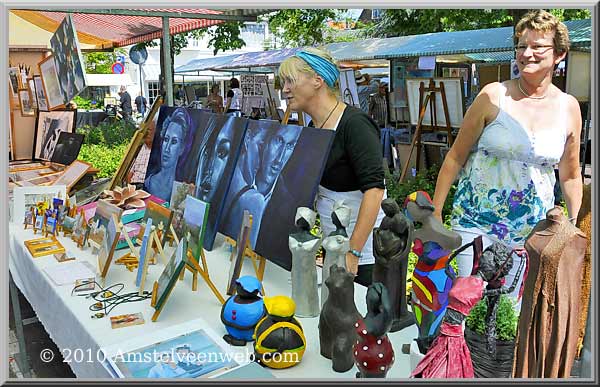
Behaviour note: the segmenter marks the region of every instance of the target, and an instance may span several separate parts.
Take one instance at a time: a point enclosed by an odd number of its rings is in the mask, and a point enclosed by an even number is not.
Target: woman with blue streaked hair
[[[347,230],[350,237],[350,249],[346,254],[346,269],[356,275],[355,281],[366,286],[372,282],[372,271],[375,260],[372,250],[372,231],[376,221],[380,222],[384,215],[380,208],[381,202],[385,195],[383,157],[378,126],[366,113],[339,100],[336,88],[339,71],[332,57],[325,51],[314,48],[306,48],[289,57],[280,65],[279,74],[288,106],[292,110],[306,112],[312,119],[311,126],[336,132],[319,187],[317,199],[317,209],[320,215],[323,232],[326,236],[335,229],[331,217],[334,203],[342,199],[352,210],[351,220]]]

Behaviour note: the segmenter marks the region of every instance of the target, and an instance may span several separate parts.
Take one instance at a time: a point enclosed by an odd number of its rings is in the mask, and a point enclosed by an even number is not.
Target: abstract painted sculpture
[[[380,226],[373,230],[373,248],[375,259],[375,263],[373,271],[373,282],[381,282],[386,288],[389,295],[392,311],[392,323],[390,331],[394,332],[414,324],[414,318],[412,313],[408,311],[406,299],[406,282],[408,262],[408,254],[410,253],[413,235],[413,224],[402,213],[395,199],[389,198],[382,202],[381,207],[386,215],[381,222]]]
[[[452,285],[452,280],[446,272],[445,268],[451,252],[461,245],[461,235],[446,229],[443,225],[433,214],[435,208],[429,195],[423,191],[417,191],[407,196],[404,204],[405,216],[415,224],[413,252],[419,257],[412,276],[412,308],[419,331],[418,336],[416,340],[421,353],[425,354],[431,343],[437,334],[448,304],[448,293]],[[454,274],[452,267],[450,272]]]
[[[357,378],[384,378],[394,362],[394,353],[392,345],[387,335],[387,333],[392,325],[393,317],[393,308],[386,288],[382,283],[376,282],[369,286],[366,297],[367,313],[364,319],[359,319],[355,325],[356,331],[359,337],[353,348],[353,352],[356,366],[359,370],[356,375]]]
[[[289,247],[292,254],[292,268],[291,272],[292,286],[292,298],[296,305],[295,315],[299,317],[316,317],[319,313],[320,309],[317,280],[317,274],[315,262],[316,258],[316,253],[320,246],[321,239],[311,234],[310,231],[314,225],[316,220],[316,212],[306,207],[299,207],[297,210],[295,220],[298,231],[289,235]]]
[[[263,299],[260,295],[261,284],[259,280],[252,276],[244,276],[236,279],[236,290],[237,294],[232,295],[224,304],[221,311],[221,320],[225,327],[228,333],[222,338],[228,343],[235,346],[244,346],[248,341],[252,341],[255,328],[258,322],[262,319],[265,314]]]

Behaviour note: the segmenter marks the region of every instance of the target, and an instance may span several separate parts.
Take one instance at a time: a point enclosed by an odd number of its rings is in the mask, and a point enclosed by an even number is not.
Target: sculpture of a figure
[[[334,264],[330,269],[330,274],[324,284],[329,288],[329,295],[321,311],[318,328],[319,328],[320,354],[326,358],[332,360],[332,369],[337,372],[345,372],[351,369],[354,364],[352,348],[357,339],[355,328],[355,323],[361,317],[354,302],[354,274],[349,272],[342,266]]]
[[[381,206],[386,215],[379,226],[373,230],[373,249],[375,257],[375,263],[373,271],[373,282],[381,282],[388,291],[392,308],[392,325],[390,331],[394,332],[414,324],[414,317],[408,310],[406,299],[406,282],[408,262],[408,254],[410,253],[413,234],[413,224],[402,213],[399,206],[393,198],[384,199]]]
[[[334,203],[331,219],[337,230],[332,231],[323,241],[323,246],[325,254],[322,271],[322,283],[325,284],[330,272],[330,268],[335,264],[340,267],[346,268],[346,263],[345,259],[346,253],[349,249],[349,238],[345,228],[349,225],[351,214],[351,210],[342,200]],[[321,285],[321,308],[325,304],[328,294],[328,287]]]
[[[384,378],[394,362],[394,353],[392,345],[387,335],[392,325],[393,319],[393,311],[394,307],[391,302],[387,289],[381,282],[375,282],[368,288],[366,297],[367,313],[365,317],[358,320],[355,325],[358,338],[354,346],[353,351],[356,366],[359,370],[356,375],[357,378]]]
[[[452,285],[452,279],[446,272],[445,268],[451,252],[461,245],[462,240],[460,235],[445,228],[441,222],[433,216],[434,208],[431,198],[425,191],[417,191],[407,196],[404,204],[405,216],[415,224],[413,252],[419,257],[412,276],[411,304],[419,331],[417,341],[421,353],[426,353],[429,346],[437,334],[448,304],[448,293]],[[450,268],[450,272],[454,275],[454,270]]]
[[[315,261],[316,253],[320,246],[321,238],[313,235],[310,232],[316,221],[316,212],[306,207],[299,207],[296,212],[295,221],[298,231],[289,235],[289,247],[292,254],[292,268],[291,272],[292,284],[292,298],[296,304],[296,308],[295,315],[299,317],[314,317],[319,314],[320,308],[318,295],[317,274]]]

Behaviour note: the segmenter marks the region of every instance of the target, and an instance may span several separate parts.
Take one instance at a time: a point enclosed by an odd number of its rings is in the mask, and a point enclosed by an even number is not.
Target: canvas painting
[[[15,187],[13,192],[14,198],[13,207],[13,222],[20,223],[23,218],[25,211],[38,203],[47,201],[52,202],[52,198],[66,198],[66,186],[54,186],[46,187],[42,186],[22,187]]]
[[[153,344],[133,349],[125,353],[119,353],[109,359],[118,376],[125,378],[150,378],[154,379],[163,378],[208,378],[239,366],[235,356],[219,342],[223,341],[213,332],[209,332],[207,328],[202,328],[160,341],[145,340]],[[148,358],[151,361],[143,361]]]
[[[184,268],[187,259],[186,254],[188,247],[187,240],[186,238],[182,238],[179,243],[157,281],[156,293],[155,295],[156,303],[153,308],[160,310],[168,297],[170,292],[178,279],[181,272]]]
[[[136,275],[136,279],[135,283],[138,288],[142,283],[142,278],[144,273],[148,266],[147,261],[148,249],[149,249],[148,245],[152,243],[150,239],[151,230],[153,223],[152,218],[148,218],[145,225],[145,229],[140,249],[140,254],[138,264],[138,270]]]
[[[34,75],[33,80],[34,88],[36,96],[35,99],[37,103],[38,110],[44,111],[48,111],[48,104],[44,90],[42,79],[40,75]]]
[[[53,55],[50,55],[40,62],[39,61],[38,66],[41,76],[44,93],[47,99],[48,109],[49,110],[59,109],[65,106],[64,100],[62,95]]]
[[[68,132],[64,131],[59,133],[59,137],[50,160],[54,163],[59,163],[65,165],[69,165],[77,159],[84,139],[84,134]]]
[[[57,72],[59,86],[63,97],[63,103],[67,104],[86,87],[86,75],[79,43],[77,35],[71,15],[67,15],[50,40]]]
[[[195,191],[193,196],[211,204],[204,241],[204,247],[209,250],[212,248],[234,168],[237,160],[248,120],[223,115],[201,112],[196,109],[174,108],[161,107],[145,182],[145,190],[166,200],[170,199],[174,182],[194,183]]]
[[[193,195],[195,190],[195,185],[192,183],[174,182],[171,197],[169,201],[169,207],[173,213],[172,224],[174,230],[178,238],[183,237],[183,215],[185,207],[185,200],[188,195]]]
[[[118,241],[120,232],[117,227],[118,221],[117,217],[114,214],[110,217],[98,255],[98,266],[101,277],[105,278],[107,274],[110,264],[112,260],[116,244]]]
[[[162,223],[162,238],[161,243],[164,245],[171,223],[173,213],[170,209],[156,203],[152,201],[147,201],[146,207],[142,223],[145,224],[148,219],[152,219],[152,222],[156,227],[157,232],[161,223]]]
[[[226,203],[221,232],[232,238],[237,239],[243,217],[243,211],[248,210],[253,218],[250,245],[258,254],[289,270],[291,266],[291,254],[288,247],[288,235],[294,228],[294,217],[297,208],[301,206],[312,208],[335,131],[307,128],[264,121],[250,121],[243,146],[234,174]]]
[[[35,135],[34,136],[34,152],[32,158],[37,159],[50,160],[52,156],[59,139],[60,133],[65,132],[71,133],[75,131],[75,111],[56,111],[46,112],[40,111],[37,118]]]
[[[119,207],[104,200],[98,200],[96,209],[93,218],[100,221],[100,225],[107,226],[110,219],[113,214],[116,216],[118,221],[120,221],[123,210]],[[87,216],[85,217],[88,219],[90,218]]]
[[[189,247],[196,261],[199,261],[201,250],[203,245],[203,241],[206,235],[206,225],[208,221],[210,213],[210,204],[203,201],[192,196],[188,195],[186,198],[185,202],[183,218],[183,226],[182,239],[185,239],[188,233],[190,234]]]

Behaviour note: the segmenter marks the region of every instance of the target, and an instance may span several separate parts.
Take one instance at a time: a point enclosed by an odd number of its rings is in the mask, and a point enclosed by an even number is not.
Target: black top
[[[227,93],[227,98],[233,98],[235,94],[234,95],[234,91],[230,89]]]
[[[135,100],[135,103],[138,108],[138,110],[141,106],[145,106],[147,105],[147,101],[146,101],[145,97],[141,96],[137,96]]]
[[[338,192],[345,192],[359,190],[363,192],[372,188],[378,188],[385,189],[382,148],[380,138],[380,132],[378,126],[365,112],[355,107],[347,106],[339,122],[321,181],[321,185],[330,190]]]
[[[132,111],[131,98],[130,94],[126,91],[121,94],[120,99],[120,105],[121,109],[125,112],[130,112]]]

